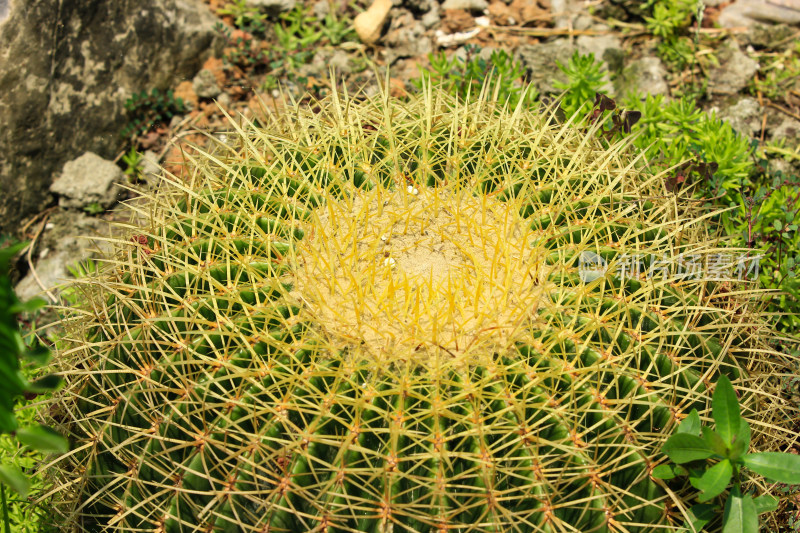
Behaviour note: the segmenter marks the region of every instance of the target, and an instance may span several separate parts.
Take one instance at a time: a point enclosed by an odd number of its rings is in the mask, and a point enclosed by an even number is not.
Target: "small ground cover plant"
[[[142,171],[143,157],[141,153],[137,151],[135,146],[132,146],[128,152],[122,156],[122,160],[125,165],[124,173],[129,183],[134,184],[141,180],[142,176]]]
[[[560,103],[561,108],[567,117],[574,115],[585,105],[590,105],[598,93],[603,90],[604,83],[601,63],[595,60],[594,54],[583,55],[576,51],[566,65],[557,62],[558,66],[567,77],[567,82],[556,81],[554,85],[557,89],[565,91]]]
[[[263,37],[266,32],[266,24],[267,16],[263,14],[255,7],[249,6],[246,0],[231,0],[228,4],[217,10],[217,14],[219,15],[232,17],[236,27],[246,32],[254,34]]]
[[[687,475],[691,485],[700,491],[696,504],[689,511],[689,518],[683,526],[692,531],[700,531],[722,512],[722,533],[757,533],[759,529],[758,515],[777,509],[778,499],[766,494],[755,497],[743,490],[744,470],[748,469],[772,481],[790,484],[800,484],[800,456],[781,452],[749,452],[751,429],[749,423],[741,417],[738,399],[728,378],[722,375],[717,381],[712,399],[712,414],[715,424],[715,430],[703,425],[696,409],[680,423],[674,434],[664,444],[663,451],[674,464],[663,464],[654,469],[653,476],[659,479],[668,480]]]
[[[174,92],[170,89],[162,93],[158,88],[153,88],[148,95],[147,90],[135,93],[124,103],[130,120],[120,134],[124,138],[136,137],[160,125],[167,125],[174,115],[185,113],[187,109],[182,99],[174,96]]]
[[[531,89],[523,96],[520,82],[523,78],[524,70],[521,65],[517,63],[503,50],[493,51],[488,61],[479,56],[481,48],[476,45],[465,45],[466,58],[454,56],[449,60],[443,51],[438,54],[429,54],[430,68],[418,65],[421,74],[420,78],[411,80],[411,84],[418,89],[422,88],[424,78],[435,84],[440,84],[449,93],[457,96],[463,100],[477,98],[487,78],[491,75],[490,92],[499,89],[499,101],[506,102],[513,108],[524,96],[526,104],[531,104],[536,101],[538,95],[536,91]]]
[[[793,45],[781,52],[771,53],[765,52],[758,55],[758,60],[761,65],[758,75],[751,80],[748,86],[748,91],[755,96],[760,93],[763,97],[773,100],[782,100],[793,91],[797,92],[800,75],[800,41],[795,41]]]
[[[243,30],[238,30],[235,32],[221,22],[214,25],[214,30],[225,38],[226,44],[222,57],[225,65],[230,66],[236,66],[245,69],[258,67],[269,63],[267,51],[261,45],[261,41],[257,39],[251,34]]]
[[[647,28],[658,40],[658,53],[664,60],[678,69],[682,69],[693,60],[693,52],[691,40],[687,35],[688,29],[697,12],[702,13],[703,3],[695,0],[670,0],[666,1],[654,0],[648,0],[646,7],[653,15],[645,18]]]
[[[334,5],[322,21],[310,14],[309,8],[301,6],[280,15],[279,20],[268,27],[263,24],[267,17],[258,18],[258,24],[254,23],[256,9],[232,3],[224,12],[234,17],[235,30],[221,23],[217,23],[214,28],[227,42],[222,58],[226,65],[265,76],[260,86],[261,90],[270,91],[278,86],[278,80],[284,79],[306,88],[313,94],[322,96],[318,87],[308,87],[308,78],[298,75],[297,69],[311,61],[321,45],[336,46],[347,40],[356,39],[353,25],[337,15]],[[266,46],[267,41],[276,41],[275,45]]]
[[[22,397],[29,400],[40,394],[54,391],[60,386],[61,378],[54,374],[47,374],[31,382],[24,374],[23,362],[34,367],[41,367],[47,364],[50,358],[50,352],[46,347],[38,343],[27,344],[20,333],[17,315],[23,312],[33,312],[45,305],[43,300],[35,299],[25,303],[20,302],[13,290],[8,274],[10,261],[28,243],[19,243],[0,249],[0,384],[0,438],[7,434],[15,438],[17,442],[31,450],[47,453],[65,453],[69,450],[67,440],[49,427],[39,424],[21,427],[16,416],[16,409]],[[11,520],[7,487],[24,499],[28,495],[31,485],[20,466],[4,460],[0,465],[0,511],[2,515],[4,533],[11,533]],[[4,442],[2,448],[7,448],[8,444]]]

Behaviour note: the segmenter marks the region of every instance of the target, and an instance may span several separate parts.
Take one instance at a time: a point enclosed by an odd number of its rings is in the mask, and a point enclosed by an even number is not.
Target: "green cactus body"
[[[423,98],[402,105],[383,97],[361,103],[333,96],[317,115],[308,110],[265,128],[243,125],[237,145],[199,157],[190,183],[169,180],[171,193],[156,196],[147,243],[128,243],[94,280],[70,322],[72,348],[59,356],[69,384],[57,401],[76,451],[60,463],[62,510],[81,531],[242,532],[312,531],[651,532],[680,525],[684,496],[649,476],[669,430],[693,408],[708,413],[710,383],[722,372],[746,387],[775,366],[753,349],[763,347],[764,330],[739,325],[746,307],[719,298],[721,283],[613,274],[623,252],[646,254],[712,253],[699,218],[681,215],[680,202],[666,194],[659,178],[636,172],[625,143],[605,149],[593,135],[549,122],[545,111],[502,111],[484,99],[466,106],[426,91]],[[586,250],[608,260],[609,271],[590,282],[581,279],[578,260]],[[779,425],[770,396],[753,392],[746,400],[767,424]]]

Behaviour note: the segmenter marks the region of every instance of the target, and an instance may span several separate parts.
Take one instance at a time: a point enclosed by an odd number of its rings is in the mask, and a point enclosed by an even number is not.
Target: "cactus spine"
[[[72,435],[75,452],[61,463],[59,492],[66,518],[82,530],[190,532],[360,531],[591,532],[669,530],[682,522],[685,494],[649,477],[668,430],[694,407],[707,413],[711,381],[722,372],[747,391],[743,400],[767,427],[780,428],[779,409],[761,376],[778,368],[763,351],[767,332],[748,313],[746,299],[722,298],[725,283],[613,274],[626,251],[652,257],[685,253],[705,257],[716,250],[705,236],[702,217],[664,190],[662,177],[639,172],[624,141],[606,148],[589,132],[551,122],[547,110],[503,109],[484,93],[476,104],[463,105],[427,87],[419,98],[403,104],[383,94],[363,102],[335,93],[314,111],[298,108],[260,127],[248,122],[236,127],[237,142],[193,157],[189,181],[172,180],[142,213],[151,219],[143,239],[121,244],[105,270],[87,285],[85,302],[68,323],[72,348],[59,358],[70,383],[53,408]],[[588,281],[579,276],[579,258],[589,251],[608,262],[609,270]]]

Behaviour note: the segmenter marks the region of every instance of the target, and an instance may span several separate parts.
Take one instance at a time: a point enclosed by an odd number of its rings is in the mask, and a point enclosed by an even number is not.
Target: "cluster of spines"
[[[614,153],[592,162],[586,140],[557,129],[546,141],[562,144],[549,149],[536,125],[481,130],[478,120],[454,121],[417,136],[419,123],[387,128],[373,109],[371,122],[336,124],[318,120],[315,141],[304,143],[258,132],[230,160],[250,159],[245,165],[220,160],[206,187],[185,191],[144,244],[140,242],[106,302],[102,321],[92,327],[90,352],[100,362],[81,386],[75,422],[96,432],[98,451],[88,454],[93,487],[108,489],[87,507],[105,515],[116,500],[118,525],[130,528],[159,526],[168,532],[206,527],[307,531],[324,524],[332,530],[373,531],[390,524],[413,531],[455,527],[477,530],[556,531],[568,525],[587,531],[666,523],[663,492],[647,475],[652,462],[652,445],[681,412],[702,404],[707,377],[721,370],[738,378],[737,362],[722,352],[726,315],[704,305],[681,287],[610,278],[588,291],[575,274],[578,251],[591,243],[611,262],[619,252],[614,243],[671,243],[676,234],[663,207],[603,173]],[[425,365],[351,367],[336,347],[320,343],[314,325],[294,322],[300,310],[282,300],[290,288],[280,283],[293,242],[305,237],[298,224],[326,199],[335,198],[342,179],[364,188],[401,186],[406,178],[428,187],[472,177],[477,192],[509,200],[523,196],[529,200],[520,214],[547,235],[557,288],[539,318],[542,328],[532,343],[492,358],[489,365],[443,368],[433,376]],[[106,425],[88,419],[106,410]],[[506,131],[533,137],[514,141]]]

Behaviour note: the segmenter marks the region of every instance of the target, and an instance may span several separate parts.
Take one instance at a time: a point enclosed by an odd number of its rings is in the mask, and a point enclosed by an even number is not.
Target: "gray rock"
[[[125,191],[117,186],[124,181],[124,175],[121,169],[111,161],[106,160],[91,152],[87,152],[78,158],[65,164],[62,173],[50,186],[50,192],[60,195],[59,206],[67,208],[82,208],[96,202],[105,208],[111,207]]]
[[[438,8],[438,3],[434,0],[401,0],[399,1],[393,0],[393,5],[396,7],[402,7],[411,11],[416,14],[426,13],[435,7]]]
[[[192,87],[199,98],[214,98],[222,92],[216,81],[214,74],[209,69],[203,69],[193,78]]]
[[[328,0],[320,0],[315,2],[313,6],[313,12],[316,17],[320,19],[324,19],[330,11],[330,5]]]
[[[634,61],[629,64],[615,81],[616,94],[620,97],[624,98],[632,94],[637,92],[642,96],[647,94],[654,95],[668,95],[669,89],[665,80],[666,70],[660,59],[656,57],[648,56]]]
[[[759,47],[771,49],[784,49],[794,44],[791,38],[797,30],[785,24],[778,24],[774,25],[759,23],[754,23],[745,35],[748,44]]]
[[[591,28],[594,22],[593,18],[589,16],[584,14],[579,14],[575,19],[573,23],[573,29],[580,31],[587,30]]]
[[[228,108],[232,103],[232,98],[228,93],[224,92],[220,94],[219,94],[217,98],[217,103],[224,108]]]
[[[730,42],[721,47],[718,56],[720,66],[710,71],[709,76],[709,92],[716,94],[735,94],[746,87],[758,70],[759,63],[740,50],[736,44]]]
[[[432,9],[423,15],[421,19],[421,23],[425,29],[429,29],[435,26],[440,23],[441,19],[438,4],[433,4]]]
[[[0,134],[0,201],[0,233],[15,228],[24,216],[39,211],[46,201],[51,180],[66,162],[90,151],[109,159],[115,157],[126,142],[118,134],[129,121],[123,104],[133,93],[156,88],[164,91],[195,75],[206,59],[223,45],[223,39],[212,29],[218,20],[201,0],[16,0],[8,5],[8,14],[0,23]]]
[[[800,23],[800,10],[782,6],[762,0],[737,0],[722,10],[718,18],[718,24],[724,28],[749,27],[759,21],[773,23],[796,24]]]
[[[779,172],[780,172],[785,176],[790,176],[796,173],[796,171],[791,163],[783,159],[777,158],[770,158],[767,163],[769,172],[773,174]]]
[[[606,72],[604,72],[604,81],[606,85],[608,94],[613,97],[615,90],[611,80],[610,72],[616,72],[621,70],[624,59],[624,54],[620,39],[613,35],[607,35],[593,36],[581,35],[575,40],[579,51],[582,55],[594,54],[595,59],[604,62],[606,67]]]
[[[353,69],[350,57],[344,50],[319,49],[310,63],[303,65],[298,68],[298,73],[302,76],[311,76],[327,78],[329,67],[333,67],[337,75],[352,73]]]
[[[335,68],[339,72],[347,74],[352,73],[354,68],[351,62],[351,56],[343,50],[338,49],[333,51],[331,55],[328,58],[326,64]]]
[[[445,0],[441,7],[446,10],[455,9],[459,9],[474,12],[482,12],[487,9],[489,4],[486,0]]]
[[[282,13],[291,11],[296,7],[297,1],[295,0],[247,0],[245,5],[258,9],[260,12],[268,14],[272,16],[276,16]]]
[[[556,29],[565,29],[571,27],[576,30],[576,23],[582,26],[585,24],[577,20],[585,13],[582,4],[579,0],[551,0],[550,5],[551,12],[554,16],[554,25]]]
[[[771,131],[770,140],[775,141],[785,139],[788,146],[796,146],[800,141],[800,121],[787,117],[775,128]]]
[[[100,219],[88,216],[81,212],[71,211],[56,211],[49,219],[41,239],[37,244],[38,256],[34,261],[36,276],[30,271],[15,287],[15,292],[21,301],[26,301],[38,296],[43,296],[44,291],[37,281],[37,276],[45,289],[56,295],[59,291],[53,289],[72,278],[68,268],[85,259],[111,250],[112,245],[106,242],[84,237],[99,237],[105,234],[106,223]]]
[[[595,14],[598,16],[607,20],[613,18],[618,20],[635,19],[642,19],[646,16],[650,16],[651,14],[644,1],[618,0],[607,0],[595,7]]]
[[[391,64],[400,58],[409,57],[416,57],[429,54],[434,49],[430,38],[424,35],[426,29],[421,22],[415,20],[410,12],[403,10],[392,10],[390,27],[383,39],[386,49],[385,57],[387,64]]]
[[[731,127],[737,132],[748,137],[753,135],[761,130],[762,114],[762,109],[757,100],[753,98],[745,96],[746,97],[736,98],[731,105],[725,107],[716,114],[719,118],[731,124]],[[715,111],[713,108],[708,111]]]
[[[600,35],[596,36],[582,35],[575,40],[580,53],[585,55],[590,53],[594,54],[595,58],[600,59],[605,61],[605,55],[610,50],[621,50],[622,46],[619,37],[612,35]]]
[[[558,39],[553,42],[519,46],[514,53],[514,61],[521,63],[533,85],[543,94],[556,94],[562,92],[553,85],[554,81],[566,82],[567,78],[557,66],[557,61],[566,65],[576,48],[566,39]]]

